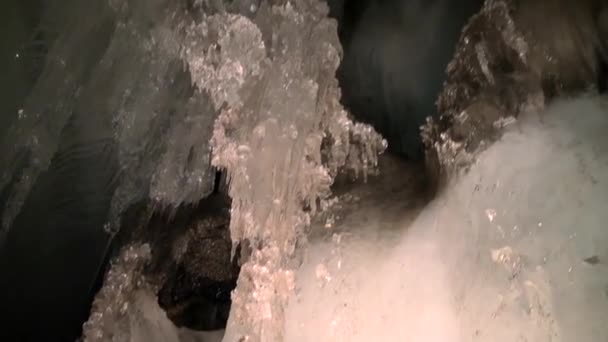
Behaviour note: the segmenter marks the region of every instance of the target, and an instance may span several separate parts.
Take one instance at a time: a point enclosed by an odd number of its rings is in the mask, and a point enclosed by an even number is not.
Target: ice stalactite
[[[235,245],[242,242],[250,246],[233,297],[233,305],[225,341],[283,341],[284,310],[293,287],[294,252],[320,202],[327,198],[333,179],[341,169],[348,168],[364,175],[373,170],[377,163],[377,155],[385,149],[386,142],[371,127],[353,123],[339,103],[340,94],[335,76],[341,54],[335,22],[327,18],[328,10],[326,3],[315,0],[299,0],[277,5],[262,2],[252,21],[245,16],[222,13],[204,17],[201,23],[188,27],[184,54],[189,64],[193,79],[201,91],[209,93],[220,115],[216,122],[211,145],[213,152],[212,164],[228,171],[229,193],[232,199],[231,237]]]

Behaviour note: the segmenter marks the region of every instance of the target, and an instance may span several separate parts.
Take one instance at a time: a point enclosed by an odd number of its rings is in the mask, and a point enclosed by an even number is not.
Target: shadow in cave
[[[436,102],[445,82],[447,65],[453,57],[462,29],[471,16],[479,11],[483,4],[483,0],[454,1],[450,0],[418,1],[383,0],[379,1],[329,0],[330,16],[338,20],[338,31],[344,54],[337,76],[342,93],[342,104],[357,120],[370,124],[385,137],[388,143],[388,153],[407,162],[421,165],[408,168],[409,172],[420,172],[420,195],[428,199],[432,198],[438,190],[437,177],[438,165],[425,165],[425,155],[420,129],[428,117],[438,116]]]
[[[366,1],[344,0],[329,0],[330,16],[338,20],[340,41],[343,47],[344,57],[337,74],[341,89],[343,105],[360,121],[371,124],[388,140],[390,152],[414,162],[421,162],[425,157],[419,129],[429,116],[436,116],[437,110],[435,103],[446,78],[446,68],[452,58],[463,27],[469,18],[481,8],[483,0],[468,0],[464,1],[442,0],[428,1],[416,0],[404,1],[396,0]]]

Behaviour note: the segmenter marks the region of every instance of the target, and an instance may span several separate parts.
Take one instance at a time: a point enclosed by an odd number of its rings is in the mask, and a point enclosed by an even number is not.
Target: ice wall
[[[118,230],[121,214],[133,204],[142,201],[169,208],[198,201],[213,191],[215,171],[211,165],[209,143],[216,114],[207,95],[197,91],[180,53],[183,46],[182,25],[192,20],[183,3],[172,1],[100,1],[88,2],[68,1],[46,7],[44,16],[54,37],[48,40],[48,53],[41,72],[13,126],[6,129],[0,141],[0,207],[2,218],[0,233],[0,277],[6,280],[0,284],[2,301],[16,312],[11,319],[17,322],[28,320],[40,328],[35,330],[8,323],[11,328],[1,332],[10,340],[13,335],[35,340],[42,336],[78,334],[74,328],[85,314],[95,282],[107,256],[112,234]],[[42,291],[39,279],[45,279],[51,284]],[[47,312],[60,313],[49,319]]]
[[[46,13],[58,24],[52,28],[57,31],[57,38],[51,42],[43,71],[20,113],[18,120],[3,138],[2,150],[0,188],[9,195],[3,213],[3,232],[7,232],[39,174],[48,168],[60,142],[70,139],[93,155],[101,155],[108,146],[115,146],[118,151],[119,168],[115,171],[119,186],[114,195],[111,217],[116,217],[133,202],[149,197],[163,206],[175,207],[182,203],[192,203],[209,194],[213,187],[214,172],[209,163],[210,153],[208,142],[211,135],[215,112],[205,94],[201,94],[192,87],[190,76],[180,57],[180,45],[178,25],[187,17],[177,4],[163,1],[148,2],[142,1],[112,2],[112,8],[104,1],[95,1],[85,6],[78,1]],[[81,132],[79,137],[61,137],[65,125],[76,117],[83,123],[94,122],[87,128],[78,126]],[[75,167],[69,158],[65,163],[64,167]],[[117,230],[117,222],[112,221],[109,228]]]

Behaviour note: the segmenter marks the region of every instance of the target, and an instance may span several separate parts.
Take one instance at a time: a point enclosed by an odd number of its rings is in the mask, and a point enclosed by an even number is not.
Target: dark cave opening
[[[151,246],[152,256],[144,270],[144,276],[157,290],[157,301],[168,317],[177,327],[200,331],[212,331],[225,329],[231,304],[230,294],[235,287],[240,268],[237,248],[236,256],[232,258],[232,244],[229,233],[230,211],[230,200],[222,190],[224,185],[225,173],[217,171],[214,193],[194,204],[184,204],[177,208],[165,208],[146,201],[133,206],[122,216],[122,228],[113,241],[112,254],[114,258],[120,253],[121,249],[134,243],[147,243]],[[97,289],[102,288],[99,282]]]
[[[166,245],[167,238],[162,236],[163,227],[159,228],[155,245],[161,255],[155,256],[152,265],[157,264],[148,271],[152,274],[165,274],[159,281],[158,303],[165,311],[169,319],[177,326],[199,331],[209,331],[225,329],[231,304],[231,292],[235,287],[240,268],[238,257],[232,258],[232,244],[229,231],[230,213],[229,215],[230,202],[226,195],[218,192],[205,199],[193,207],[180,209],[171,222],[178,222],[180,233],[170,246]]]
[[[420,130],[426,119],[437,115],[436,101],[446,78],[446,69],[455,52],[456,44],[468,19],[481,8],[483,0],[454,1],[448,0],[424,1],[409,1],[387,0],[377,1],[329,0],[330,16],[338,20],[338,29],[344,55],[337,74],[342,92],[342,103],[357,120],[373,125],[387,140],[389,152],[413,162],[424,162],[424,151]]]

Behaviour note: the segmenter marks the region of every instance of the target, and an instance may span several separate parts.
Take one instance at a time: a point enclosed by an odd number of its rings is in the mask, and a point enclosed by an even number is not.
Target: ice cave
[[[608,227],[608,160],[608,0],[4,0],[0,14],[0,71],[0,334],[1,342],[524,342],[608,342]]]

